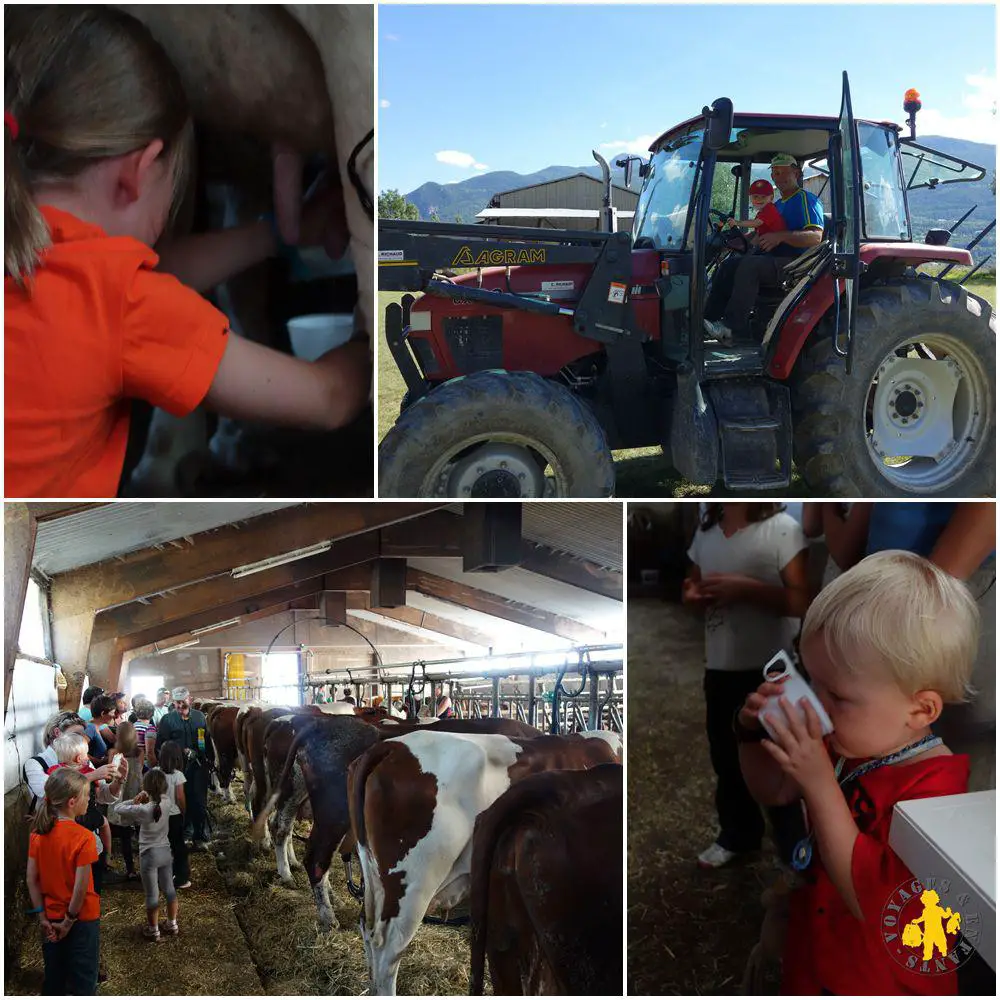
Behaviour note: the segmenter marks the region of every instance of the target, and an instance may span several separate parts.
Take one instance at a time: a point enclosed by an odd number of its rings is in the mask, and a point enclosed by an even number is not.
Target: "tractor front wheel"
[[[818,330],[799,358],[792,382],[795,460],[812,491],[820,495],[848,497],[937,496],[995,496],[995,321],[991,305],[952,282],[917,276],[865,289],[860,297],[853,348],[852,375],[846,374],[845,360],[834,352],[829,326]]]
[[[542,497],[611,497],[615,483],[612,460],[602,428],[589,408],[565,388],[532,373],[485,371],[450,380],[407,407],[379,447],[379,495],[385,497],[527,498]]]

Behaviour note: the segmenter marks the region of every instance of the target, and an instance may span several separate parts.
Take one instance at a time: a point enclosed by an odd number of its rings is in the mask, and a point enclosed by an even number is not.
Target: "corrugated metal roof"
[[[621,502],[528,501],[523,503],[522,536],[556,550],[587,560],[605,568],[621,572],[623,568],[623,514]],[[448,505],[449,512],[461,514],[465,505],[461,503]]]
[[[537,501],[524,503],[522,534],[526,538],[589,561],[606,568],[619,571],[623,570],[623,512],[621,502],[558,502]]]
[[[179,538],[296,505],[290,502],[128,502],[112,503],[56,519],[39,522],[33,565],[47,575],[60,573]],[[620,502],[533,501],[523,504],[523,537],[615,571],[622,571],[622,507]],[[460,514],[465,506],[458,502],[447,509]]]
[[[298,504],[291,502],[129,502],[111,503],[64,517],[39,522],[32,565],[48,576],[109,559],[151,546]]]

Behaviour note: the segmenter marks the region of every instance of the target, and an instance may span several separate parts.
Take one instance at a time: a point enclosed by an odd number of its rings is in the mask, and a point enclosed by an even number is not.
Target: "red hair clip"
[[[17,140],[19,133],[19,125],[17,120],[11,112],[5,110],[4,115],[4,121],[5,125],[10,132],[12,140]]]

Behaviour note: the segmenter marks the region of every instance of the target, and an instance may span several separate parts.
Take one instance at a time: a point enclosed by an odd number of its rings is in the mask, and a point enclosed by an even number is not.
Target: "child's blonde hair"
[[[97,161],[133,152],[161,139],[174,183],[176,205],[184,186],[194,137],[187,101],[178,72],[148,30],[136,18],[108,7],[60,5],[5,7],[5,109],[17,123],[17,137],[5,126],[5,272],[23,285],[38,264],[40,254],[50,243],[49,231],[31,193],[40,184],[69,181]]]
[[[963,702],[972,692],[969,682],[978,645],[979,613],[968,587],[926,559],[909,552],[892,550],[870,555],[822,590],[810,607],[803,622],[801,642],[820,632],[832,660],[853,675],[876,664],[889,673],[901,691],[909,696],[921,690],[936,690],[945,702]]]
[[[116,730],[115,739],[115,750],[122,753],[126,758],[138,756],[139,750],[139,746],[138,735],[133,724],[125,720],[119,724]]]
[[[88,740],[83,736],[77,733],[65,733],[56,738],[51,745],[57,755],[58,762],[62,764],[76,763],[81,753],[87,753],[89,746]]]
[[[85,795],[89,796],[89,783],[83,775],[71,768],[60,768],[47,778],[44,789],[44,797],[38,804],[32,823],[32,831],[41,834],[49,833],[57,821],[60,811],[66,808],[70,800]]]

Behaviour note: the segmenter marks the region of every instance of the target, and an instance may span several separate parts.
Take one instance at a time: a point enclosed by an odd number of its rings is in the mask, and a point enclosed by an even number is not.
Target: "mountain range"
[[[996,169],[996,146],[939,136],[922,136],[916,141],[964,160],[981,165],[988,171],[984,180],[974,183],[944,184],[933,190],[923,188],[910,192],[909,199],[912,229],[915,239],[922,239],[928,227],[949,228],[974,204],[977,209],[954,234],[952,245],[963,246],[996,215],[994,194],[990,191],[990,182]],[[582,172],[600,178],[601,168],[594,163],[584,166],[550,166],[530,174],[522,174],[512,171],[492,171],[452,184],[426,183],[405,195],[406,199],[417,207],[423,220],[434,214],[442,221],[474,222],[477,214],[484,209],[495,194],[516,188],[542,183]],[[974,253],[977,260],[986,254],[995,252],[995,229],[979,244]],[[622,171],[612,167],[612,176],[615,183],[623,183]]]

